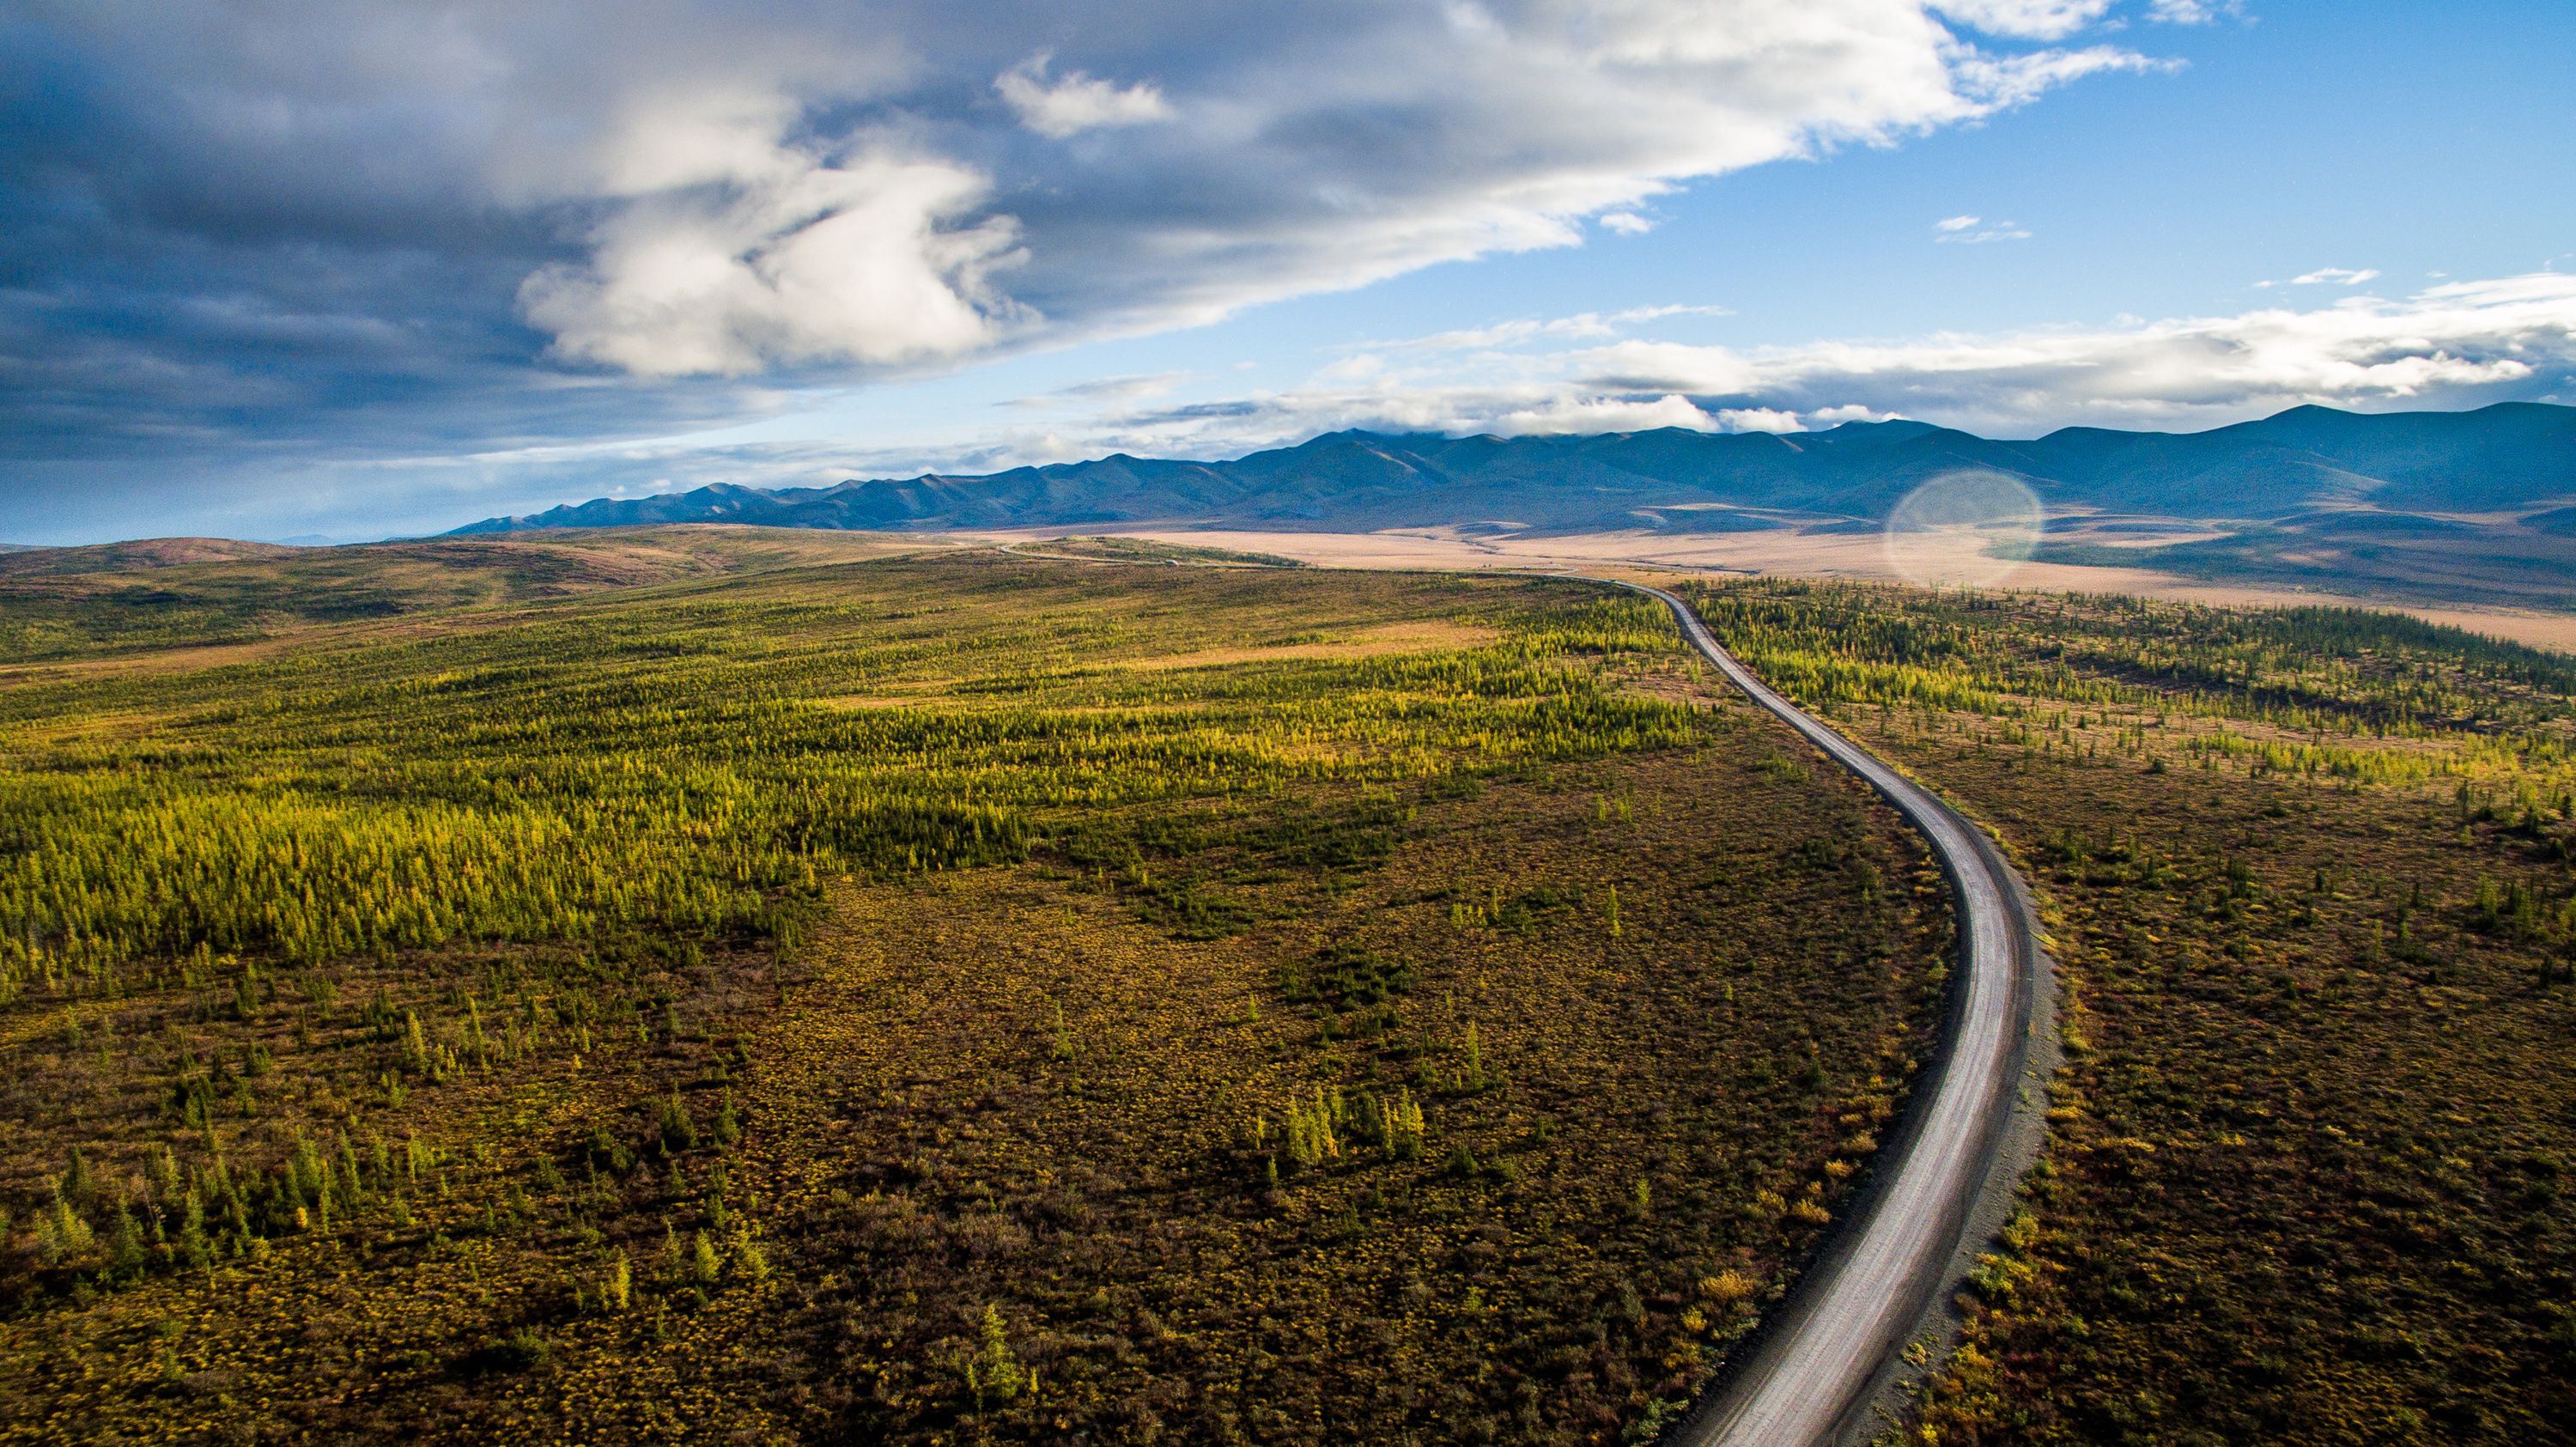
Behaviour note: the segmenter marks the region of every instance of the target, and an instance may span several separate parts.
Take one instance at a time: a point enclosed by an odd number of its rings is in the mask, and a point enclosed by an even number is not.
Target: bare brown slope
[[[57,567],[0,572],[0,661],[47,661],[148,650],[257,643],[323,624],[517,606],[696,578],[868,559],[940,544],[900,536],[690,525],[608,532],[553,533],[537,538],[470,537],[307,549],[186,538],[58,551]],[[236,556],[186,561],[192,550],[247,549]]]
[[[0,578],[130,571],[215,562],[282,559],[313,550],[283,545],[204,537],[176,537],[68,547],[37,547],[0,553]]]

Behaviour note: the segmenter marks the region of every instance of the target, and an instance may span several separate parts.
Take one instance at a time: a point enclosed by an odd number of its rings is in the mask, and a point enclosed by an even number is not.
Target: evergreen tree
[[[980,1323],[981,1349],[966,1367],[967,1381],[980,1409],[1014,1401],[1029,1384],[1029,1376],[1009,1347],[1006,1326],[997,1308],[987,1304]]]
[[[661,1107],[661,1137],[665,1151],[674,1154],[695,1149],[699,1140],[697,1128],[676,1088]]]
[[[141,1276],[147,1260],[136,1222],[125,1204],[120,1202],[115,1209],[111,1231],[110,1270],[119,1277],[136,1278]]]

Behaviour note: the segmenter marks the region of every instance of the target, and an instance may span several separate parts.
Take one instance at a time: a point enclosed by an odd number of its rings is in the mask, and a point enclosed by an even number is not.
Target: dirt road
[[[1995,843],[1938,798],[1778,695],[1720,647],[1680,599],[1659,590],[1620,583],[1670,605],[1689,641],[1743,691],[1879,791],[1924,833],[1950,880],[1959,912],[1961,969],[1939,1056],[1919,1083],[1903,1130],[1886,1148],[1834,1243],[1776,1310],[1752,1355],[1668,1441],[1690,1447],[1807,1447],[1844,1440],[1863,1423],[1877,1383],[1951,1285],[1955,1259],[2000,1176],[2008,1194],[2010,1174],[1994,1171],[2028,1058],[2035,1002],[2045,982],[2022,889]]]

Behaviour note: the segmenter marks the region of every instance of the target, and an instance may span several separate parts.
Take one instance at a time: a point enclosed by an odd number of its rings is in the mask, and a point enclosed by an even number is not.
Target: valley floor
[[[1647,532],[1517,537],[1508,532],[1446,528],[1356,534],[1147,528],[1122,535],[1172,544],[1278,556],[1318,566],[1363,568],[1576,571],[1606,576],[1625,568],[1642,580],[1694,575],[1767,576],[1891,584],[1905,583],[1875,531],[1822,535],[1787,530],[1680,535]],[[2385,609],[2537,647],[2576,654],[2576,613],[2492,604],[2447,605],[2336,588],[2223,582],[2181,576],[2147,567],[2087,566],[2040,561],[1998,571],[1991,586],[2034,592],[2115,593],[2216,607],[2363,606]],[[1063,529],[1019,533],[936,534],[1011,543],[1063,536]]]

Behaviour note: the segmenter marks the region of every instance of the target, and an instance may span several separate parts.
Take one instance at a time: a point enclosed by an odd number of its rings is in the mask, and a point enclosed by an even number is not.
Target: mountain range
[[[2290,522],[2315,513],[2520,513],[2551,503],[2576,503],[2576,407],[2507,402],[2470,412],[2359,414],[2306,405],[2262,420],[2191,434],[2065,428],[2034,440],[1995,440],[1915,421],[1851,422],[1823,432],[1714,434],[1678,429],[1582,436],[1460,437],[1345,431],[1223,462],[1113,457],[981,475],[852,480],[828,487],[767,490],[726,484],[641,499],[606,499],[470,524],[456,534],[692,522],[867,530],[1085,526],[1140,523],[1278,531],[1352,531],[1485,523],[1556,534],[1644,529],[1683,532],[1876,522],[1923,480],[1962,469],[1988,469],[2021,478],[2052,507],[2149,516]]]

